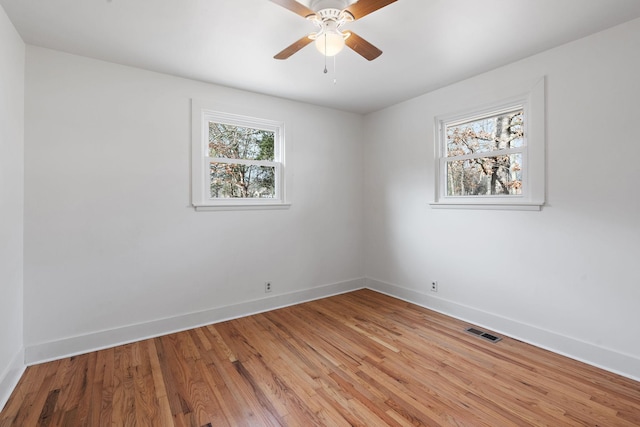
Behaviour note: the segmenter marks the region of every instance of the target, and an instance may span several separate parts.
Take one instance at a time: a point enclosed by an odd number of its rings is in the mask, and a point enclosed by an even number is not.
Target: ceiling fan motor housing
[[[357,2],[357,0],[310,0],[310,9],[316,12],[319,12],[325,9],[337,9],[338,11],[342,11],[351,5]]]

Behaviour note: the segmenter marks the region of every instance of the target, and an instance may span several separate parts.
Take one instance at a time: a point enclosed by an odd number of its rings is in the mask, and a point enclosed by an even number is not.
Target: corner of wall
[[[25,351],[22,347],[13,358],[10,364],[0,376],[0,411],[2,411],[19,381],[26,368],[24,361],[25,355]]]
[[[0,184],[1,216],[0,227],[0,280],[2,291],[0,302],[0,410],[4,407],[25,369],[23,337],[24,297],[24,122],[25,55],[26,46],[1,4],[0,6],[0,94],[0,124]]]

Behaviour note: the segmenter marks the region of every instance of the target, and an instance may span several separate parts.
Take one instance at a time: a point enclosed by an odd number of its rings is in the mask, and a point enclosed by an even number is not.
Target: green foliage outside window
[[[270,164],[274,161],[274,131],[209,122],[209,156],[212,160],[210,164],[210,197],[215,198],[275,198],[276,167]]]

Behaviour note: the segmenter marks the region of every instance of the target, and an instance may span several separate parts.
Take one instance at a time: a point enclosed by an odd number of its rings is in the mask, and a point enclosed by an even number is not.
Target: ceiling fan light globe
[[[334,56],[340,52],[345,46],[345,41],[343,36],[339,34],[335,33],[326,33],[316,38],[315,43],[317,50],[321,53],[326,56]]]

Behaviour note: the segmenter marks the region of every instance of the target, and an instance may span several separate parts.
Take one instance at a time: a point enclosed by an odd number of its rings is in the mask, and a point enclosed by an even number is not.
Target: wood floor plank
[[[157,426],[160,427],[169,427],[173,426],[172,415],[169,400],[167,396],[167,392],[165,387],[164,378],[158,357],[158,351],[154,340],[152,339],[147,340],[147,351],[152,375],[154,395],[158,413]]]
[[[78,426],[90,426],[89,420],[89,416],[94,399],[93,397],[94,393],[100,394],[100,389],[95,387],[97,368],[98,370],[97,361],[98,352],[92,352],[85,355],[86,359],[86,374],[84,380],[83,388],[84,392],[78,396],[77,411],[78,422],[77,423]]]
[[[104,364],[103,371],[101,405],[99,415],[99,426],[112,426],[113,402],[115,388],[119,385],[116,383],[115,368],[115,347],[101,351],[105,357],[101,358]]]
[[[63,426],[157,426],[161,427],[348,426],[471,426],[475,427],[522,426],[602,426],[623,427],[640,426],[640,383],[507,337],[497,343],[490,343],[463,331],[471,324],[366,289],[345,294],[30,367],[25,372],[0,416],[0,427]]]

